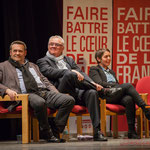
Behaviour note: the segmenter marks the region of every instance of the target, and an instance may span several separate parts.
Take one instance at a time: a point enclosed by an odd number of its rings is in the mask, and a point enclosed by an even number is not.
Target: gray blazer
[[[9,63],[9,61],[5,61],[5,62],[0,63],[0,96],[4,96],[5,94],[6,89],[8,89],[8,88],[15,91],[19,94],[21,93],[20,85],[19,84],[19,80],[17,75],[16,68]],[[35,69],[33,70],[35,70],[37,74],[40,78],[43,84],[45,84],[48,89],[51,90],[55,90],[53,91],[58,92],[58,90],[51,84],[47,78],[43,76],[41,72],[39,70],[38,66],[30,62],[29,61],[29,66],[33,68]]]

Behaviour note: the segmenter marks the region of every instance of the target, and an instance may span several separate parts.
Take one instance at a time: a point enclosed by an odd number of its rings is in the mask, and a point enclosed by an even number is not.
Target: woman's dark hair
[[[99,63],[101,63],[96,59],[99,58],[100,60],[106,51],[110,52],[110,50],[108,49],[102,48],[98,50],[97,50],[95,54],[95,58],[98,64]]]

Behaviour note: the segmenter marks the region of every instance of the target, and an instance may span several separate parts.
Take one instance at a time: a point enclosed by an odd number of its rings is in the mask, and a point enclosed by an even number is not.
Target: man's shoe
[[[47,142],[56,143],[60,143],[60,140],[54,136],[51,130],[51,129],[47,130],[43,130],[42,132],[42,135],[43,139],[47,141]]]
[[[54,136],[51,137],[45,140],[49,143],[61,143],[60,139],[58,139]]]
[[[59,139],[60,138],[60,134],[58,130],[56,129],[57,128],[51,125],[51,128],[54,136]]]
[[[107,141],[107,138],[105,137],[104,136],[101,132],[102,131],[98,131],[98,132],[94,134],[94,136],[93,140],[96,141]]]
[[[122,90],[122,88],[104,88],[104,96],[108,97],[112,97],[116,95],[121,94]]]
[[[51,127],[51,129],[53,133],[54,136],[58,138],[59,138],[59,130],[56,125],[55,122],[55,118],[51,117],[53,118],[49,118],[49,120],[48,120]]]
[[[128,138],[131,139],[140,139],[140,138],[135,131],[131,132],[128,132]]]
[[[60,143],[65,143],[67,141],[65,139],[61,138],[60,137],[60,132],[59,134],[58,130],[56,130],[52,127],[51,126],[52,130],[54,137],[55,137],[60,140]]]
[[[49,119],[50,124],[51,126],[52,132],[55,137],[60,140],[60,143],[65,143],[67,141],[64,139],[60,138],[60,134],[59,130],[56,126],[54,122],[54,120]]]

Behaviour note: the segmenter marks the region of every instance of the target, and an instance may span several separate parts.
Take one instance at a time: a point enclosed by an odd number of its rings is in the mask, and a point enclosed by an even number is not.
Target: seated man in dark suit
[[[58,91],[42,74],[39,70],[38,66],[28,61],[25,57],[27,53],[27,48],[25,43],[21,41],[15,41],[11,43],[10,48],[10,56],[8,60],[4,62],[0,63],[0,96],[3,96],[7,94],[13,101],[18,94],[24,93],[28,93],[29,95],[29,104],[34,111],[35,115],[38,119],[41,131],[42,131],[43,137],[48,142],[53,142],[57,143],[65,140],[59,140],[59,133],[62,133],[66,125],[69,114],[72,109],[74,105],[75,101],[73,97],[66,94],[59,93]],[[58,112],[55,119],[53,121],[53,125],[56,127],[51,130],[51,126],[49,124],[47,114],[47,106],[51,109],[58,110]],[[8,108],[9,111],[12,111],[16,105],[10,105]]]
[[[49,38],[48,46],[48,50],[45,57],[40,59],[37,62],[38,67],[39,65],[40,70],[43,74],[45,76],[54,84],[59,91],[60,92],[64,93],[68,93],[75,98],[77,104],[81,105],[85,105],[88,109],[92,122],[94,130],[94,140],[97,141],[107,141],[107,140],[103,135],[100,130],[100,115],[99,100],[99,96],[97,91],[104,91],[102,92],[106,94],[111,91],[108,91],[104,90],[102,86],[95,83],[83,72],[80,69],[72,58],[63,55],[64,47],[64,40],[59,36],[53,36]]]

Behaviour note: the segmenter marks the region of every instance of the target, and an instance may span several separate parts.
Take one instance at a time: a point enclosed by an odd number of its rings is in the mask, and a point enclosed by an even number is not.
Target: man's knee
[[[70,71],[68,72],[66,72],[63,77],[64,80],[65,78],[68,82],[68,80],[71,81],[77,77],[77,76],[74,72]]]
[[[46,108],[46,104],[44,99],[42,99],[37,101],[35,100],[34,102],[30,102],[31,107],[36,111],[39,111]]]
[[[124,103],[126,106],[132,105],[135,105],[133,100],[131,96],[126,96],[126,100],[125,98]]]
[[[69,95],[67,95],[65,102],[66,104],[73,107],[75,103],[75,99],[73,97]]]
[[[89,94],[89,95],[95,96],[98,96],[98,92],[96,90],[92,89],[88,90]]]
[[[98,98],[99,98],[98,93],[96,90],[92,89],[91,89],[87,91],[86,96],[85,98],[89,100],[87,101],[93,101],[94,103],[94,101],[98,102],[99,101]]]
[[[61,107],[63,107],[67,108],[72,109],[75,103],[75,99],[71,96],[67,94],[62,94],[61,99]]]

